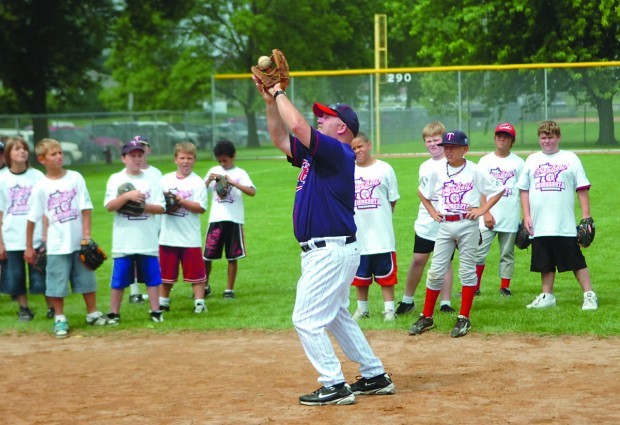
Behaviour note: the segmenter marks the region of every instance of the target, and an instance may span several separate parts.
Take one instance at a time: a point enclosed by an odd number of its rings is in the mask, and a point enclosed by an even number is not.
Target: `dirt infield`
[[[2,356],[0,371],[0,419],[5,424],[360,424],[522,424],[603,424],[620,423],[620,368],[620,338],[482,336],[474,333],[457,340],[437,331],[411,338],[403,332],[371,331],[367,335],[376,353],[381,356],[397,387],[397,394],[389,396],[358,396],[356,404],[349,406],[306,407],[298,405],[297,396],[318,388],[315,371],[308,364],[294,331],[269,332],[249,331],[168,334],[154,333],[125,333],[121,331],[101,337],[75,335],[63,341],[46,336],[1,336],[0,340]],[[358,372],[354,363],[344,363],[344,369],[349,380],[353,380]]]

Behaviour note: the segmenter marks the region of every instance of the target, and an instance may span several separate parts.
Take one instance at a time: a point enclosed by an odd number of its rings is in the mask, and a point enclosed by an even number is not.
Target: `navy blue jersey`
[[[354,184],[355,154],[349,145],[311,129],[311,137],[310,148],[305,147],[295,136],[290,138],[292,158],[287,158],[292,165],[301,168],[298,178],[293,214],[294,234],[299,242],[304,242],[318,237],[350,236],[356,234],[356,227],[354,219],[354,206],[355,188]]]

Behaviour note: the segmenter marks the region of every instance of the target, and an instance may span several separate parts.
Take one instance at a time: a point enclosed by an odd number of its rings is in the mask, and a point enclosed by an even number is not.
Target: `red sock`
[[[475,294],[475,290],[476,290],[474,286],[462,286],[462,300],[461,304],[460,315],[464,316],[469,318]]]
[[[484,264],[480,265],[476,265],[477,284],[476,285],[475,289],[476,291],[480,289],[481,284],[481,280],[483,272],[484,272],[485,266]]]
[[[501,288],[509,288],[511,279],[503,278],[501,278]]]
[[[432,290],[426,287],[426,293],[423,314],[426,317],[433,317],[435,305],[440,293],[440,290]]]

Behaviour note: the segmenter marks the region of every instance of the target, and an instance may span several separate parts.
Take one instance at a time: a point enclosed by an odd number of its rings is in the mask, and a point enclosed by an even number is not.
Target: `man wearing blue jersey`
[[[348,311],[350,286],[360,261],[360,253],[355,237],[354,204],[355,190],[354,181],[355,155],[350,145],[359,130],[358,117],[352,108],[345,104],[325,105],[314,103],[313,111],[317,118],[317,129],[312,128],[302,115],[293,105],[278,83],[267,90],[255,77],[255,83],[265,102],[268,127],[273,144],[286,154],[289,162],[300,169],[296,190],[293,215],[294,234],[301,247],[302,274],[297,285],[296,299],[292,319],[306,355],[319,374],[322,388],[298,398],[302,405],[353,404],[356,394],[394,394],[395,388],[381,361],[374,354],[361,330]],[[348,358],[360,365],[360,379],[350,385],[346,383],[339,361],[326,331],[330,331]]]

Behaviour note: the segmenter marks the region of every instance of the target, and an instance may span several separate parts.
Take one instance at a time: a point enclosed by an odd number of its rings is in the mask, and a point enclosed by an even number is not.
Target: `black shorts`
[[[557,267],[557,272],[576,271],[587,267],[586,261],[577,242],[577,237],[547,236],[549,237],[535,237],[532,241],[532,250],[530,271],[544,273],[555,272]]]
[[[203,260],[214,260],[221,259],[224,248],[225,248],[226,259],[230,261],[246,257],[243,229],[243,225],[229,221],[218,222],[210,223],[207,233],[203,255]]]
[[[431,254],[434,250],[435,242],[427,239],[422,238],[415,234],[414,245],[413,252],[421,254]]]

